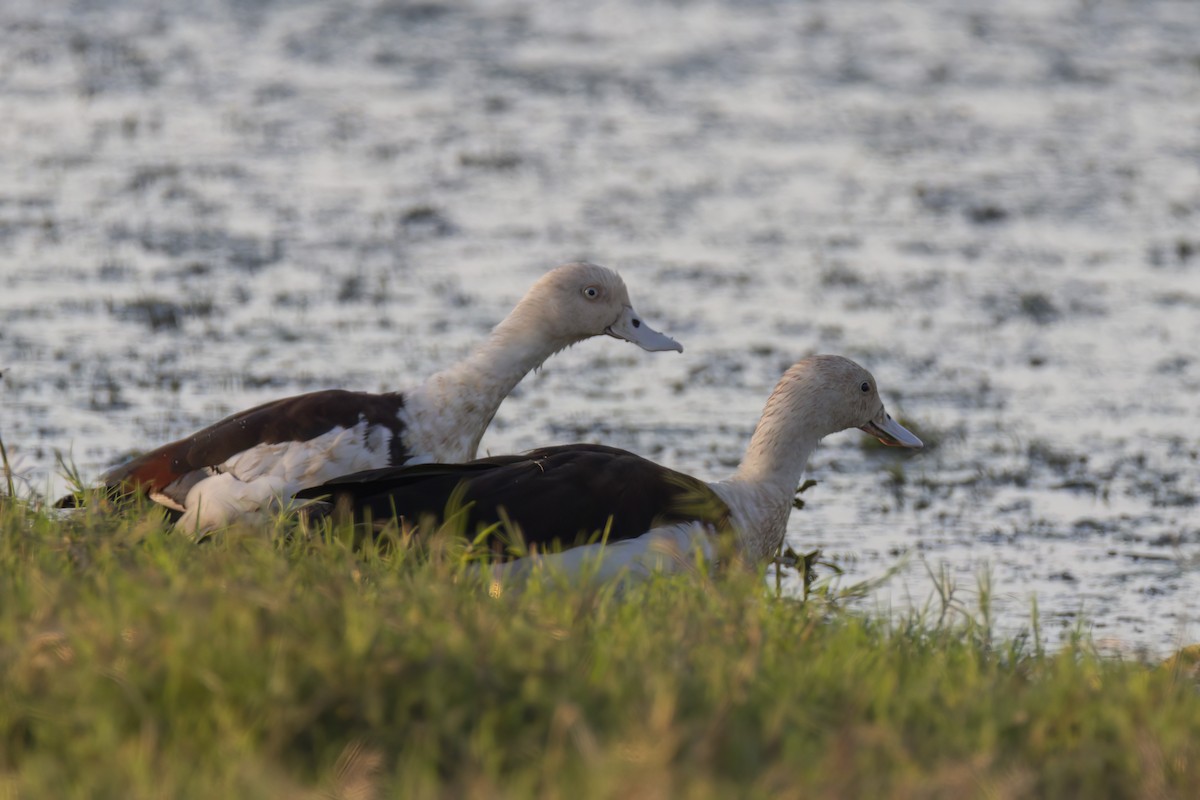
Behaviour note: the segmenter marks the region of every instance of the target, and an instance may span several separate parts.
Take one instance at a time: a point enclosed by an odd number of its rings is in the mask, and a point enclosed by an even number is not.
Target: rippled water
[[[878,575],[909,553],[904,569],[871,602],[898,608],[925,602],[942,564],[966,591],[989,568],[1002,630],[1028,625],[1034,595],[1052,643],[1085,616],[1096,638],[1157,653],[1200,634],[1200,6],[1181,2],[632,2],[47,2],[8,0],[0,12],[0,433],[31,489],[55,493],[54,451],[66,452],[86,474],[257,401],[319,387],[401,388],[465,353],[553,263],[583,257],[620,269],[642,314],[686,345],[686,354],[647,354],[612,340],[586,342],[553,359],[505,404],[482,447],[495,453],[572,440],[604,441],[712,479],[732,471],[768,392],[785,366],[808,352],[843,352],[874,370],[888,403],[935,445],[911,459],[877,451],[855,431],[829,438],[810,466],[818,483],[789,531],[796,549],[820,547],[855,579]]]

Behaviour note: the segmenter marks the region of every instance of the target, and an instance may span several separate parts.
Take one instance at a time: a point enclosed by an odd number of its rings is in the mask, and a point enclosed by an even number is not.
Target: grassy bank
[[[1044,654],[1027,641],[992,642],[979,626],[884,623],[811,602],[775,598],[760,576],[738,574],[658,580],[620,595],[609,588],[579,589],[544,581],[498,596],[460,571],[451,556],[355,551],[338,536],[292,542],[266,531],[244,531],[198,547],[164,531],[157,517],[54,519],[0,498],[0,797],[774,797],[1185,797],[1200,784],[1200,698],[1187,679],[1168,670],[1096,658],[1083,646]]]

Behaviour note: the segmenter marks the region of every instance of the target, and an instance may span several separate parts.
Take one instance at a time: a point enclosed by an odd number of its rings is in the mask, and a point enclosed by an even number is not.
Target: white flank
[[[604,582],[620,576],[639,581],[655,573],[673,573],[683,571],[696,564],[697,559],[711,563],[715,557],[716,550],[711,527],[697,520],[655,528],[638,537],[604,544],[598,543],[576,547],[557,553],[537,554],[492,567],[492,576],[498,582],[524,578],[536,570],[545,570],[571,579],[590,578]]]
[[[217,468],[218,474],[200,481],[189,492],[185,501],[186,511],[176,524],[177,529],[192,534],[202,534],[229,524],[235,520],[263,516],[286,505],[296,492],[353,472],[387,466],[390,430],[371,425],[364,419],[350,428],[337,427],[311,440],[258,445],[236,455]]]

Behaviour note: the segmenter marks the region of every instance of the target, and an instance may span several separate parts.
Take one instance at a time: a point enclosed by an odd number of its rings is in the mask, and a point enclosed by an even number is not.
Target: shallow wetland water
[[[788,532],[796,550],[821,549],[856,581],[905,565],[864,607],[924,605],[943,564],[969,606],[980,570],[989,570],[999,630],[1027,628],[1034,595],[1049,644],[1071,633],[1080,617],[1106,647],[1161,653],[1200,636],[1200,7],[1178,2],[650,2],[49,2],[11,0],[0,11],[0,432],[28,489],[57,493],[53,454],[60,449],[90,477],[118,459],[259,401],[317,388],[398,389],[465,353],[552,264],[581,257],[618,268],[650,323],[685,343],[685,354],[647,354],[613,340],[588,341],[553,359],[503,406],[482,447],[493,453],[577,440],[608,442],[712,479],[733,470],[769,390],[787,364],[810,352],[843,352],[873,370],[892,412],[911,422],[932,446],[911,458],[867,446],[857,431],[829,438],[810,466],[816,485]]]

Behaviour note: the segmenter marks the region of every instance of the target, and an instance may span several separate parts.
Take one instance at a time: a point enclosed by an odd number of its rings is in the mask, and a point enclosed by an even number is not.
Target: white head
[[[879,396],[874,378],[861,366],[841,356],[818,355],[803,359],[788,369],[769,398],[738,472],[739,479],[751,481],[769,481],[793,489],[800,477],[810,454],[824,436],[850,428],[858,428],[874,436],[887,445],[914,448],[922,447],[921,441],[888,415]]]
[[[604,334],[632,342],[648,351],[683,350],[678,342],[646,325],[632,307],[625,284],[616,272],[600,266],[583,262],[564,264],[552,270],[534,284],[510,315],[509,320],[528,329],[543,332],[565,346],[593,336]]]
[[[803,359],[792,366],[782,378],[767,403],[763,418],[779,413],[802,421],[807,431],[818,439],[832,433],[851,428],[858,428],[876,437],[885,445],[915,448],[923,447],[920,440],[898,423],[886,412],[874,378],[866,369],[845,357],[833,355],[817,355]]]

